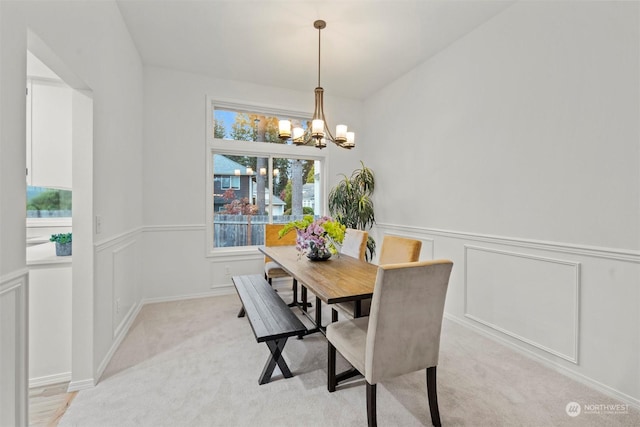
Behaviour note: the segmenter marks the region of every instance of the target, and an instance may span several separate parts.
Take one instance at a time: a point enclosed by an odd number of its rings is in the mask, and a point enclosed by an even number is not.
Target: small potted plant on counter
[[[50,237],[50,241],[55,242],[56,246],[56,256],[68,256],[72,255],[72,233],[63,233],[59,234],[55,234]]]

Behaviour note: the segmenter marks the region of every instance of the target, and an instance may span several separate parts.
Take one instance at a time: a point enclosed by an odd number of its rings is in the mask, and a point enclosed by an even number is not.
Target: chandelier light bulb
[[[324,121],[319,119],[315,119],[313,120],[312,121],[312,136],[315,137],[324,137]]]
[[[347,138],[347,126],[342,124],[340,124],[336,126],[336,134],[335,141],[338,142],[346,142]]]
[[[287,139],[291,137],[291,121],[289,120],[280,120],[279,123],[279,134],[280,138]]]
[[[346,132],[346,140],[345,147],[350,148],[354,147],[355,145],[355,133],[353,132]]]
[[[293,128],[293,142],[295,143],[299,143],[304,142],[304,129],[300,127],[297,127]]]

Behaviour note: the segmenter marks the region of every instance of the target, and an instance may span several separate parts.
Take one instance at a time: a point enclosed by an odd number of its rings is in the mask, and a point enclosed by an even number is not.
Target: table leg
[[[303,284],[301,287],[301,288],[302,310],[306,312],[308,311],[307,294],[307,289]]]
[[[358,318],[361,317],[361,300],[357,300],[354,304],[354,318]]]
[[[297,280],[293,277],[292,293],[293,292],[292,302],[288,304],[289,307],[293,307],[298,305],[299,303],[297,293],[298,295],[298,284]]]
[[[322,317],[321,306],[321,302],[320,298],[316,296],[315,301],[316,301],[315,316],[315,322],[317,327],[321,329],[325,329],[322,325]]]

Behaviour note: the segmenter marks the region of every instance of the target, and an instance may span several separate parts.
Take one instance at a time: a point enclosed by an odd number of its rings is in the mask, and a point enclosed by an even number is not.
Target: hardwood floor
[[[32,388],[29,391],[29,425],[36,427],[50,427],[57,426],[60,419],[75,397],[77,392],[67,393],[68,382]]]

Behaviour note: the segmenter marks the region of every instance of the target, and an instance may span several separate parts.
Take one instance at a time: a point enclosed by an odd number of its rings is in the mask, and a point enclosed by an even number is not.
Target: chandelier
[[[347,131],[347,126],[340,124],[336,126],[336,133],[334,137],[329,129],[325,116],[323,105],[323,94],[324,90],[320,84],[320,50],[321,30],[326,27],[326,22],[322,20],[316,20],[313,25],[318,31],[318,84],[315,90],[315,106],[310,129],[305,130],[301,127],[296,127],[292,128],[291,120],[279,120],[279,138],[286,140],[291,139],[294,144],[299,145],[306,145],[313,140],[316,147],[321,149],[326,147],[326,142],[330,141],[343,148],[350,149],[355,146],[355,133]]]

